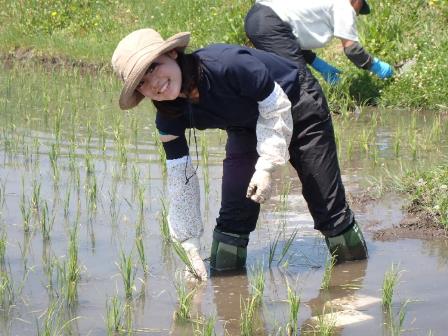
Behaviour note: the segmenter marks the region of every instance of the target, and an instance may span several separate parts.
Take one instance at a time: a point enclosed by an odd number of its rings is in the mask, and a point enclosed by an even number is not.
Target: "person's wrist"
[[[378,69],[379,65],[379,59],[375,57],[374,56],[370,69],[372,72],[376,72],[380,69]]]

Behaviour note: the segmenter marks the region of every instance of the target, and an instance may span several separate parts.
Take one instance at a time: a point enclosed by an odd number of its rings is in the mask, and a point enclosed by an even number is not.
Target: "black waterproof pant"
[[[301,89],[300,98],[294,105],[292,109],[294,125],[292,140],[289,148],[290,162],[297,172],[302,184],[302,192],[314,221],[314,227],[328,237],[340,234],[354,223],[354,216],[346,201],[345,192],[341,178],[336,149],[332,121],[323,95],[317,99],[313,97],[319,92],[308,92]],[[255,229],[261,205],[251,200],[246,198],[246,192],[251,178],[255,170],[255,164],[258,158],[256,150],[256,130],[240,128],[230,128],[227,130],[228,138],[226,148],[226,156],[223,163],[222,196],[221,208],[217,220],[217,229],[226,232],[244,234],[249,233]],[[321,90],[316,80],[316,91]]]
[[[302,50],[300,45],[289,24],[281,20],[275,12],[269,7],[256,3],[249,11],[245,19],[244,27],[247,36],[257,49],[268,51],[287,58],[295,62],[299,63],[304,61],[309,64],[313,62],[316,56],[314,52],[310,50]]]

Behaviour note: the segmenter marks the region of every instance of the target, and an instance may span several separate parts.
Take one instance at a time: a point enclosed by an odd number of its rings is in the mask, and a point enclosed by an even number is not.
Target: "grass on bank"
[[[405,174],[403,178],[396,181],[397,188],[410,196],[410,202],[407,208],[408,212],[419,214],[431,219],[435,222],[441,224],[443,228],[448,229],[448,164],[444,164],[424,171],[411,171]]]
[[[191,49],[217,42],[248,44],[243,27],[244,18],[253,1],[233,0],[186,0],[180,2],[176,0],[155,1],[73,0],[27,0],[19,2],[0,0],[0,42],[0,54],[14,53],[19,57],[26,58],[31,55],[48,58],[57,57],[78,63],[90,63],[109,66],[111,55],[118,41],[133,30],[145,27],[154,27],[167,37],[180,31],[192,31]],[[361,42],[368,52],[391,64],[399,64],[407,60],[414,60],[415,64],[408,72],[396,75],[393,79],[383,81],[365,71],[356,68],[345,56],[338,41],[326,48],[317,51],[319,55],[342,70],[342,83],[336,87],[330,87],[318,76],[327,94],[332,110],[344,112],[364,103],[394,106],[417,107],[446,109],[448,105],[448,86],[444,85],[448,76],[448,34],[444,34],[448,19],[448,0],[397,1],[393,0],[370,0],[372,12],[369,16],[359,16],[358,27]]]

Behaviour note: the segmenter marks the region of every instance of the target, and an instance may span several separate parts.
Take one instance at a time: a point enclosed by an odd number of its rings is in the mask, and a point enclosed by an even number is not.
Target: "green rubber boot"
[[[354,225],[340,235],[332,237],[326,237],[325,240],[330,253],[330,254],[334,256],[336,263],[341,263],[346,261],[361,260],[366,259],[368,255],[367,251],[367,247],[361,230],[355,220]]]
[[[243,235],[223,232],[217,229],[215,229],[213,233],[213,240],[211,250],[210,266],[212,270],[219,271],[228,271],[244,269],[246,263],[247,251],[247,246],[249,239],[249,234],[245,234]]]

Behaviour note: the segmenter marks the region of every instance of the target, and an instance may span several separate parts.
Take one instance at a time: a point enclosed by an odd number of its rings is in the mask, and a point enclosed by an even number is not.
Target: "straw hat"
[[[158,32],[149,28],[134,31],[121,40],[114,51],[112,58],[112,64],[114,71],[124,83],[119,100],[119,107],[124,110],[134,108],[144,97],[142,94],[135,90],[145,73],[150,64],[158,57],[163,54],[174,49],[181,51],[185,49],[189,42],[190,36],[190,32],[181,32],[165,40],[161,36]]]

